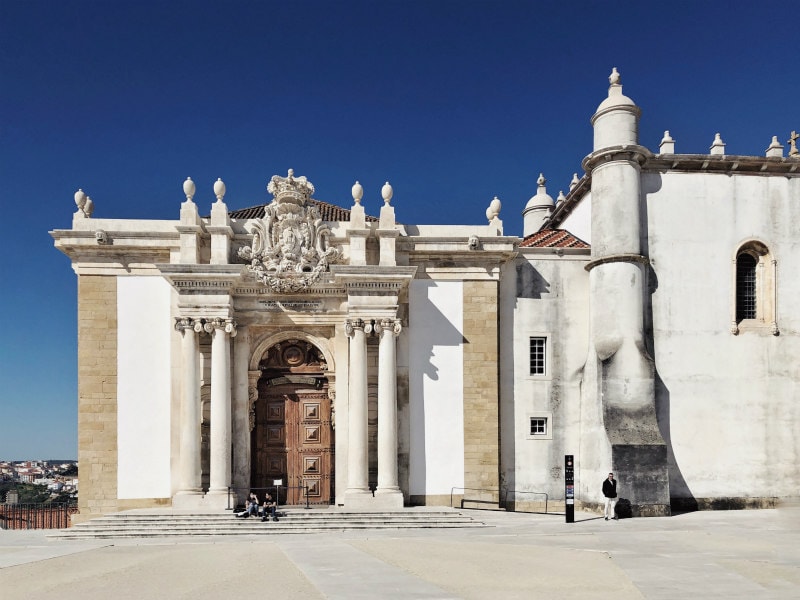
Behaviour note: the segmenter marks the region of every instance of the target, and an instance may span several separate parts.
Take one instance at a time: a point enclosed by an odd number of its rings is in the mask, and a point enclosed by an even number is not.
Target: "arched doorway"
[[[324,375],[325,363],[320,351],[311,343],[299,340],[287,340],[269,347],[258,364],[261,374],[258,384],[258,398],[255,403],[255,419],[251,443],[251,487],[256,488],[270,488],[277,479],[284,481],[279,498],[282,504],[300,504],[306,501],[306,487],[310,503],[329,504],[334,496],[334,434],[331,403],[328,393],[328,380]]]

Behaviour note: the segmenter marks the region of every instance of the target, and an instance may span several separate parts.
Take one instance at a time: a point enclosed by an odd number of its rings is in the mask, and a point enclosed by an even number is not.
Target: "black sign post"
[[[565,523],[574,523],[574,459],[573,455],[565,455]]]

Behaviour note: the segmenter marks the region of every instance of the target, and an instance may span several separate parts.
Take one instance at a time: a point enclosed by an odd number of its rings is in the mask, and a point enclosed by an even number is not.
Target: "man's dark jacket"
[[[616,487],[616,480],[612,481],[608,479],[603,481],[602,491],[605,497],[610,498],[617,498]]]

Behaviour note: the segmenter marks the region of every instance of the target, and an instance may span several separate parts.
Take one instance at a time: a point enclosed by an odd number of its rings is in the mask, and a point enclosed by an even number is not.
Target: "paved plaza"
[[[43,531],[0,531],[0,599],[9,600],[112,598],[116,600],[160,598],[201,600],[219,598],[381,600],[439,599],[596,598],[630,599],[719,598],[777,599],[800,598],[800,506],[770,510],[699,512],[664,518],[641,518],[607,522],[593,514],[578,513],[574,524],[565,524],[563,516],[471,511],[471,516],[488,524],[489,528],[362,531],[317,534],[269,535],[267,522],[264,535],[208,538],[65,541],[48,540]]]

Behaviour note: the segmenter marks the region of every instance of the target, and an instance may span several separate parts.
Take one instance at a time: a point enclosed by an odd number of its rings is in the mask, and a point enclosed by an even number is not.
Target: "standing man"
[[[607,479],[603,481],[602,488],[603,494],[605,497],[605,520],[609,520],[609,514],[614,520],[618,519],[615,513],[615,508],[617,501],[617,483],[614,478],[613,473],[609,473]]]

